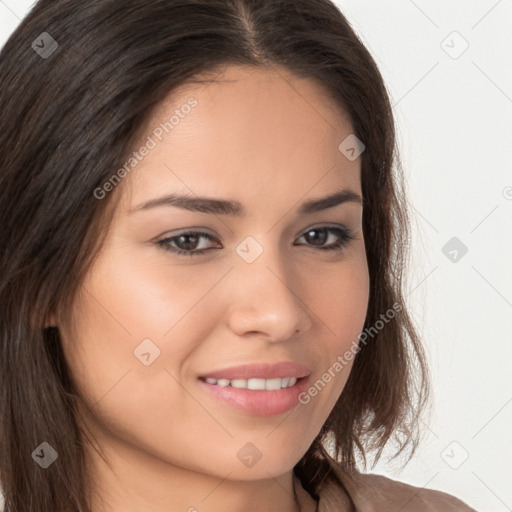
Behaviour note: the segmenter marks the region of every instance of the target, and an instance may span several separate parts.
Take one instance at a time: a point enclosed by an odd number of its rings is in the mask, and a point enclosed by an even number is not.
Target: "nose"
[[[230,278],[230,305],[228,315],[228,322],[231,330],[236,334],[243,337],[256,336],[275,342],[283,341],[303,333],[310,329],[312,324],[312,311],[307,304],[307,290],[302,289],[300,277],[294,265],[287,265],[277,250],[272,251],[267,248],[256,261],[249,263],[242,260],[236,261],[236,266]]]

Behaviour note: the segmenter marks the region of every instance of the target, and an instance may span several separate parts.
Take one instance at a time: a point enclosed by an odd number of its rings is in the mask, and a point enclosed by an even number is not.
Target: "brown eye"
[[[207,233],[201,232],[186,232],[175,236],[162,239],[157,241],[157,245],[164,250],[180,255],[199,255],[210,249],[217,248],[220,243]],[[208,241],[214,241],[215,243],[212,247],[208,247]]]
[[[347,245],[350,240],[355,239],[352,233],[349,229],[342,227],[317,227],[307,230],[302,236],[306,241],[306,245],[310,245],[322,250],[340,249]],[[327,242],[331,242],[330,243],[326,245]]]

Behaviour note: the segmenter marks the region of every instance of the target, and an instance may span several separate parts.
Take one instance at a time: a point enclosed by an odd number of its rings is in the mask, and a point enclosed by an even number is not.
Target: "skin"
[[[214,400],[199,387],[197,377],[209,371],[250,362],[296,361],[309,367],[313,384],[347,350],[363,328],[368,303],[369,281],[362,226],[362,204],[350,201],[322,211],[301,216],[296,212],[304,201],[324,197],[343,187],[361,195],[360,158],[350,162],[337,147],[353,130],[347,117],[314,81],[298,78],[282,68],[260,69],[231,66],[214,83],[189,84],[173,92],[153,114],[142,141],[192,96],[199,104],[126,176],[114,192],[122,195],[101,252],[87,275],[67,321],[56,320],[62,333],[64,355],[79,389],[94,415],[81,410],[81,423],[95,436],[94,448],[86,450],[94,485],[94,512],[168,511],[231,512],[290,512],[298,510],[294,486],[302,512],[314,512],[316,503],[291,473],[318,433],[343,390],[352,365],[347,365],[306,405],[298,404],[291,412],[263,418],[242,412]],[[243,217],[192,212],[172,205],[130,212],[143,202],[171,193],[181,193],[240,201],[247,211]],[[202,239],[195,247],[212,249],[199,256],[179,256],[166,251],[155,242],[192,228],[212,234],[212,240]],[[305,232],[324,225],[346,226],[355,236],[339,251],[322,251]],[[134,349],[147,337],[160,349],[160,356],[146,367],[134,354]],[[250,235],[264,250],[252,264],[241,258],[235,248]],[[242,464],[236,453],[249,441],[263,456],[252,468]],[[322,247],[340,240],[336,232],[328,232]]]

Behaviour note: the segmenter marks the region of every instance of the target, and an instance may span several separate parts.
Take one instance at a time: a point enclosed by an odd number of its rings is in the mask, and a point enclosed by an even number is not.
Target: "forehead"
[[[317,195],[330,190],[334,187],[346,186],[360,192],[360,159],[351,162],[339,151],[338,146],[353,130],[348,116],[320,84],[310,79],[300,78],[282,68],[246,68],[231,66],[212,81],[185,84],[173,91],[156,108],[147,122],[139,146],[152,146],[129,174],[125,203],[131,206],[164,191],[235,198],[243,203],[261,205],[289,198],[298,200],[308,194]]]

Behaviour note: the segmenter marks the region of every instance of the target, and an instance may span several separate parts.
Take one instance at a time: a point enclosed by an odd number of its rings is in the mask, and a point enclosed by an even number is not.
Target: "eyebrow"
[[[191,211],[210,214],[227,215],[237,217],[241,217],[245,215],[246,211],[244,207],[240,202],[232,200],[214,199],[214,198],[174,194],[170,194],[147,201],[129,210],[129,214],[137,211],[146,210],[158,207],[176,207],[185,209]],[[302,204],[298,211],[299,215],[309,214],[321,211],[349,202],[358,203],[362,205],[363,201],[360,195],[353,191],[348,189],[342,189],[330,195],[322,198],[310,200]]]

